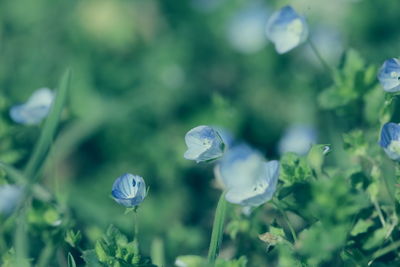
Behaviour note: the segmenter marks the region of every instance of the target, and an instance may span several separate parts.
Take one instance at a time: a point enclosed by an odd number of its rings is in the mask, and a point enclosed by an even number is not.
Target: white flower
[[[261,154],[246,145],[242,144],[234,147],[227,151],[225,155],[216,167],[217,177],[226,189],[226,200],[232,203],[247,206],[257,206],[262,204],[271,199],[275,191],[279,175],[279,161],[265,161]]]
[[[207,126],[199,126],[190,130],[185,136],[185,141],[188,148],[184,155],[185,159],[194,160],[197,162],[208,161],[216,159],[222,156],[224,152],[225,145],[221,137],[217,131],[211,127]]]
[[[50,89],[46,88],[41,88],[34,92],[27,102],[23,104],[13,106],[10,110],[10,116],[15,122],[23,124],[30,125],[39,124],[48,114],[54,99],[54,93]]]
[[[275,45],[276,50],[280,54],[286,53],[300,44],[306,40],[308,36],[308,27],[305,20],[303,16],[298,15],[294,9],[290,6],[286,6],[272,14],[267,23],[266,32],[267,36]]]

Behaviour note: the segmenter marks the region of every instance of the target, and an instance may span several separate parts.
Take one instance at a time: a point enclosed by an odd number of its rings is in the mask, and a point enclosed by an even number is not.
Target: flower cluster
[[[259,152],[244,144],[239,144],[235,145],[231,138],[225,138],[231,143],[228,149],[224,150],[225,144],[218,131],[209,126],[199,126],[194,128],[187,133],[185,138],[188,149],[184,156],[186,158],[197,162],[214,160],[219,159],[215,168],[216,177],[223,186],[226,192],[225,198],[229,202],[246,206],[257,206],[262,204],[271,199],[275,191],[279,175],[279,161],[273,161],[267,162]],[[223,136],[231,136],[224,131]]]

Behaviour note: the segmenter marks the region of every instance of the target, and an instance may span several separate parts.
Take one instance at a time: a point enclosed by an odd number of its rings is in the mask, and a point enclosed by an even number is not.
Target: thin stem
[[[213,226],[211,238],[208,255],[208,262],[210,266],[214,266],[216,258],[218,257],[219,251],[222,241],[223,233],[223,229],[226,215],[227,203],[225,199],[225,192],[223,192],[220,197],[216,210]]]
[[[395,250],[400,247],[400,241],[397,241],[393,243],[384,248],[380,249],[373,254],[372,257],[371,261],[368,264],[369,267],[373,262],[376,259],[384,255],[385,255],[390,252]]]
[[[137,211],[136,207],[134,210],[134,238],[133,242],[134,250],[134,255],[132,261],[133,264],[138,264],[140,261],[139,244],[138,240],[139,226]]]
[[[287,215],[284,210],[283,210],[277,200],[272,200],[272,202],[280,212],[282,215],[291,233],[292,237],[295,243],[296,241],[297,243],[297,236],[293,226],[292,225]]]
[[[377,212],[381,223],[383,227],[386,227],[386,222],[384,218],[383,214],[378,202],[376,200],[372,200],[372,202]]]
[[[326,70],[327,71],[329,75],[332,79],[334,82],[333,72],[332,68],[329,65],[323,57],[322,57],[317,48],[311,39],[312,38],[308,38],[308,43],[311,49],[320,62]]]

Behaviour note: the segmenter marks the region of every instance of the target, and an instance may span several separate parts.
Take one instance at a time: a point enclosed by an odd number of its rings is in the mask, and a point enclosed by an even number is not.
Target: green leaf
[[[70,81],[70,70],[67,70],[64,74],[60,81],[59,86],[56,91],[55,99],[52,106],[49,114],[46,120],[38,142],[36,144],[34,151],[27,164],[24,173],[24,175],[30,179],[34,179],[38,171],[43,164],[46,156],[49,150],[54,138],[66,100],[68,90]]]
[[[95,245],[95,250],[97,257],[99,261],[104,263],[108,261],[109,260],[109,256],[110,252],[106,244],[102,241],[97,241]]]
[[[77,247],[77,246],[80,241],[82,237],[81,232],[78,230],[75,234],[73,230],[69,230],[66,232],[65,241],[72,247]]]
[[[285,184],[285,186],[289,186],[296,183],[301,183],[310,180],[312,177],[312,170],[307,161],[306,158],[298,156],[297,154],[290,152],[284,154],[280,161],[281,165],[281,173],[280,178]]]
[[[76,267],[76,264],[74,259],[71,253],[68,253],[68,267]]]
[[[354,236],[367,232],[367,230],[375,223],[371,220],[369,220],[359,219],[352,229],[350,234],[353,236]]]
[[[218,255],[220,247],[222,241],[223,231],[224,224],[226,215],[227,203],[225,199],[225,193],[222,193],[219,200],[216,211],[213,226],[211,239],[209,248],[208,257],[208,261],[211,265],[212,264],[214,263]]]
[[[365,242],[363,245],[363,249],[367,250],[375,248],[383,244],[386,235],[388,231],[389,230],[385,227],[383,228],[377,229]]]
[[[87,267],[103,267],[98,260],[97,257],[95,250],[86,250],[88,251],[83,251],[82,256],[85,262]]]

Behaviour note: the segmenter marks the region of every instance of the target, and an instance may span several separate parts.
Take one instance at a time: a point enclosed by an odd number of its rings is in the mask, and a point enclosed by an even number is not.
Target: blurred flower
[[[11,213],[16,207],[22,195],[22,189],[19,187],[15,185],[2,185],[4,186],[0,186],[0,214],[4,214],[7,215]]]
[[[281,139],[279,143],[279,152],[281,155],[287,152],[293,152],[299,155],[303,155],[307,154],[312,145],[316,143],[317,135],[314,129],[310,127],[303,125],[293,125],[287,129],[284,135]]]
[[[190,130],[185,136],[185,141],[188,148],[184,155],[185,158],[189,160],[194,160],[197,162],[208,161],[216,159],[222,156],[224,152],[225,145],[221,137],[217,131],[211,127],[207,126],[199,126]]]
[[[112,190],[112,195],[116,202],[126,207],[132,207],[137,206],[143,201],[146,196],[146,186],[143,178],[139,176],[127,173],[117,178],[113,185]]]
[[[399,161],[400,159],[400,125],[395,123],[390,122],[385,124],[384,125],[381,131],[380,139],[379,143],[389,157],[390,158],[394,160]]]
[[[395,58],[391,58],[391,59],[386,60],[381,67],[378,74],[378,78],[385,91],[390,92],[395,92],[400,91],[400,64],[399,60]]]
[[[272,14],[272,16],[268,20],[266,30],[267,37],[273,42],[278,53],[281,54],[286,53],[300,44],[305,41],[308,35],[308,28],[305,20],[303,16],[298,15],[294,9],[290,6],[286,6]]]
[[[41,88],[34,92],[27,102],[23,104],[14,106],[10,110],[10,116],[15,122],[23,124],[30,125],[39,124],[48,114],[54,99],[54,93],[50,89],[46,88]]]
[[[232,203],[247,206],[257,206],[262,204],[271,199],[275,191],[279,175],[279,162],[275,160],[269,162],[265,161],[262,155],[245,144],[234,146],[234,147],[227,151],[227,152],[216,167],[216,171],[215,171],[217,178],[223,185],[226,190],[226,200]]]
[[[252,7],[242,10],[235,15],[231,20],[228,27],[227,36],[228,40],[233,48],[240,52],[249,54],[257,52],[264,48],[267,42],[264,34],[265,28],[265,20],[267,16],[267,12],[265,8],[258,6],[252,6]]]

